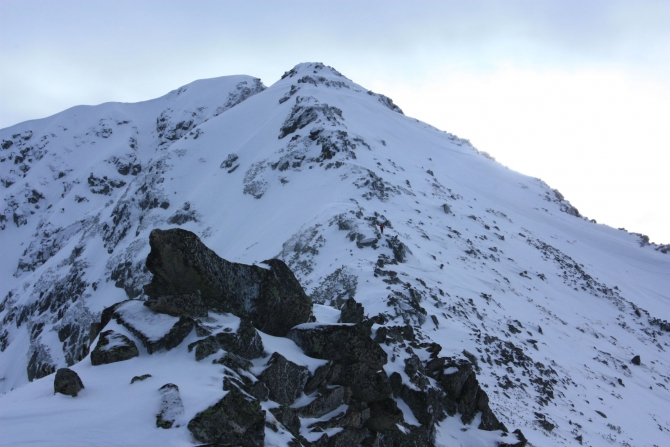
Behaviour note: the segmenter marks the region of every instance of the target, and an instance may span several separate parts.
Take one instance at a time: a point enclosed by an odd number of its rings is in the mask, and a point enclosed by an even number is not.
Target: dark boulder
[[[389,378],[384,370],[379,371],[369,367],[367,363],[359,362],[343,366],[340,372],[333,380],[334,384],[346,386],[350,387],[353,398],[359,401],[368,402],[383,400],[391,396],[392,392],[391,384]]]
[[[365,422],[365,427],[376,432],[383,432],[393,430],[397,424],[404,420],[402,410],[399,409],[395,400],[390,398],[379,401],[370,403],[369,405],[371,417]]]
[[[228,332],[221,332],[217,334],[195,342],[188,346],[189,352],[195,348],[195,352],[196,360],[200,360],[222,349],[246,359],[252,359],[262,356],[263,352],[263,347],[262,340],[260,336],[249,320],[241,319],[240,324],[236,333]]]
[[[54,380],[54,394],[59,393],[71,396],[76,397],[81,389],[85,388],[80,378],[76,372],[67,368],[61,368],[57,370]]]
[[[352,325],[304,324],[294,328],[286,336],[292,340],[310,357],[336,361],[345,365],[360,362],[366,363],[374,370],[380,370],[387,361],[387,354],[381,347],[370,338],[370,329],[366,324]]]
[[[277,402],[282,405],[291,405],[295,399],[299,397],[302,393],[306,383],[309,378],[309,369],[305,366],[300,366],[288,360],[280,354],[275,352],[268,361],[268,367],[258,377],[260,381],[264,382],[268,389],[270,399]]]
[[[188,429],[197,441],[214,445],[221,446],[264,447],[265,411],[262,410],[258,401],[248,397],[234,386],[219,402],[196,415],[188,424]]]
[[[111,330],[108,330],[101,333],[99,337],[98,342],[95,348],[91,353],[91,365],[97,365],[108,364],[127,360],[139,356],[139,352],[135,342],[124,335]]]
[[[282,260],[274,259],[263,261],[269,268],[233,263],[221,258],[203,244],[195,234],[182,229],[160,230],[155,228],[150,235],[151,250],[146,264],[153,277],[151,283],[143,287],[150,301],[169,296],[181,296],[199,292],[204,306],[208,310],[231,313],[240,317],[249,318],[260,331],[276,336],[283,336],[294,326],[308,321],[311,313],[312,303],[291,271]]]
[[[299,416],[307,418],[318,418],[336,409],[342,405],[349,402],[351,395],[351,391],[348,387],[337,386],[332,388],[324,388],[316,399],[307,405],[297,409]]]
[[[631,363],[638,366],[641,365],[641,357],[638,355],[637,355],[632,358]]]

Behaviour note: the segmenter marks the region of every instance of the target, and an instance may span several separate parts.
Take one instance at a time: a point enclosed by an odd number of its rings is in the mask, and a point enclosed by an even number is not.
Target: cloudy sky
[[[157,97],[196,79],[236,74],[256,75],[268,86],[299,62],[318,61],[331,65],[358,84],[391,97],[408,114],[466,139],[514,170],[540,178],[563,193],[583,214],[602,223],[649,235],[652,241],[670,244],[670,0],[420,1],[292,1],[138,1],[0,0],[0,129],[30,119],[45,117],[75,105],[114,101],[133,102]]]

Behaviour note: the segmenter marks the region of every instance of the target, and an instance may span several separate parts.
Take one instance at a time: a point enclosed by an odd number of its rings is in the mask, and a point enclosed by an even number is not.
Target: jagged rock
[[[443,392],[438,389],[430,387],[420,391],[412,388],[403,383],[399,395],[410,409],[418,421],[423,425],[429,427],[435,423],[443,420],[446,415],[443,402]]]
[[[290,407],[286,406],[280,406],[282,407],[271,408],[270,411],[280,423],[286,427],[290,432],[295,434],[300,432],[301,423],[296,410]]]
[[[397,427],[395,425],[403,420],[403,415],[402,410],[399,409],[395,400],[390,398],[371,403],[369,405],[371,416],[365,423],[365,427],[376,432],[380,432],[389,431]]]
[[[232,263],[221,258],[203,244],[195,234],[182,229],[161,230],[155,229],[150,234],[151,251],[147,259],[147,267],[153,274],[152,282],[145,286],[145,292],[151,300],[163,296],[191,294],[199,290],[204,306],[209,310],[231,313],[240,317],[249,318],[260,331],[276,336],[284,336],[293,326],[308,321],[311,311],[312,303],[291,271],[282,260],[274,259],[263,261],[270,269],[250,265]]]
[[[336,361],[346,365],[358,362],[364,362],[375,371],[381,369],[387,361],[387,354],[381,347],[370,338],[370,328],[364,324],[354,325],[332,325],[313,323],[309,323],[294,327],[286,336],[295,342],[308,356],[323,359]]]
[[[188,429],[197,441],[222,446],[263,447],[264,443],[265,412],[261,408],[259,402],[246,396],[238,388],[233,388],[216,404],[197,414],[188,424]]]
[[[159,390],[162,396],[160,411],[156,416],[156,427],[167,429],[174,427],[179,427],[179,424],[175,425],[184,413],[184,407],[179,393],[179,389],[177,385],[169,383],[161,387]]]
[[[108,364],[127,360],[139,356],[139,352],[135,342],[131,340],[127,337],[112,330],[108,330],[101,333],[97,344],[95,348],[91,353],[91,365],[97,365]]]
[[[339,321],[342,323],[352,323],[357,324],[363,322],[365,317],[364,312],[364,308],[361,304],[356,302],[353,298],[349,298],[343,305],[341,309],[341,316]]]
[[[228,352],[219,359],[213,361],[213,363],[221,364],[229,368],[234,371],[239,373],[243,371],[248,371],[254,365],[246,359],[234,354],[230,352]]]
[[[314,375],[309,378],[305,386],[304,391],[306,395],[309,395],[316,391],[319,388],[326,385],[326,380],[328,377],[334,364],[332,361],[318,367],[315,371]]]
[[[364,402],[369,402],[382,400],[392,396],[392,390],[389,378],[384,370],[379,371],[369,367],[367,363],[359,362],[344,366],[337,376],[333,380],[334,384],[347,386],[351,388],[352,397],[357,400]]]
[[[138,381],[143,381],[153,376],[150,374],[145,374],[141,376],[135,376],[132,378],[130,383],[132,384]]]
[[[297,409],[298,413],[301,417],[312,418],[318,418],[336,409],[343,404],[348,403],[351,396],[351,391],[349,388],[340,386],[329,388],[324,388],[316,399],[307,405]]]
[[[222,349],[244,358],[251,359],[262,356],[263,352],[263,345],[260,336],[249,320],[241,319],[240,324],[236,333],[228,332],[222,332],[199,341],[192,343],[188,346],[189,352],[195,348],[195,356],[198,361]]]
[[[427,374],[437,380],[445,391],[444,408],[451,417],[458,411],[461,415],[461,420],[467,424],[471,422],[477,413],[481,412],[481,422],[478,428],[485,430],[499,430],[507,431],[506,427],[500,422],[489,407],[489,398],[479,385],[472,363],[462,359],[435,358],[426,365]]]
[[[393,252],[395,260],[400,263],[405,262],[408,254],[411,254],[411,252],[405,244],[399,240],[397,236],[394,236],[387,238],[387,243],[389,247]]]
[[[638,366],[641,365],[641,357],[638,355],[637,355],[632,358],[631,363]]]
[[[85,388],[80,378],[76,372],[68,368],[61,368],[57,370],[54,380],[54,394],[59,393],[71,396],[76,397],[81,389]]]
[[[275,352],[268,361],[268,367],[258,377],[261,381],[265,383],[269,391],[270,399],[277,402],[282,405],[291,405],[296,398],[300,396],[309,377],[309,369],[305,366],[300,366],[288,360],[280,354]]]
[[[145,301],[144,305],[155,311],[178,317],[184,315],[201,318],[208,316],[207,310],[202,301],[199,290],[191,293],[176,295],[163,295]]]

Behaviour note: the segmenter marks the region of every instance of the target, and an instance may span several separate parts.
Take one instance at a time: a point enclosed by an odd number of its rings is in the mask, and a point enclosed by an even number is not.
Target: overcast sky
[[[321,61],[363,86],[391,97],[408,114],[466,139],[512,169],[540,178],[563,193],[583,214],[602,223],[649,235],[652,241],[670,244],[670,0],[652,1],[579,0],[529,1],[288,1],[58,1],[0,0],[0,129],[30,119],[45,117],[75,105],[115,101],[132,102],[155,98],[193,80],[235,74],[259,76],[268,87],[299,62]]]

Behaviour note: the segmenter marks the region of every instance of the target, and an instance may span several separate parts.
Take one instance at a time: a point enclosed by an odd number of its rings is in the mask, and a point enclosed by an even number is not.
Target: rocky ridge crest
[[[385,317],[364,318],[362,306],[350,297],[343,307],[341,320],[357,322],[317,323],[311,315],[312,305],[291,271],[279,260],[266,261],[270,269],[231,263],[220,258],[192,233],[179,229],[152,231],[147,266],[155,277],[145,288],[149,301],[128,300],[106,309],[93,331],[102,331],[91,356],[94,365],[125,361],[139,354],[129,335],[138,338],[150,354],[175,348],[194,330],[199,340],[188,346],[196,361],[210,361],[223,366],[221,378],[225,396],[212,406],[201,411],[186,424],[195,440],[210,445],[264,446],[266,430],[289,433],[294,446],[434,446],[436,424],[448,417],[460,417],[464,423],[471,423],[477,414],[482,414],[478,429],[508,431],[488,407],[488,397],[477,382],[475,370],[469,360],[439,357],[440,345],[422,342],[411,326],[386,325]],[[260,326],[291,340],[308,356],[321,362],[313,371],[293,362],[289,353],[266,354],[259,334]],[[160,388],[162,402],[156,425],[161,428],[178,427],[184,410],[178,385],[170,383]],[[399,371],[387,374],[388,348],[409,353]],[[216,320],[225,314],[238,316],[240,321],[237,331],[217,326]],[[517,431],[505,445],[525,446],[525,438]],[[105,328],[113,319],[128,332],[128,336]],[[275,319],[281,320],[289,329],[277,326]],[[400,362],[401,355],[394,355],[390,362]]]

